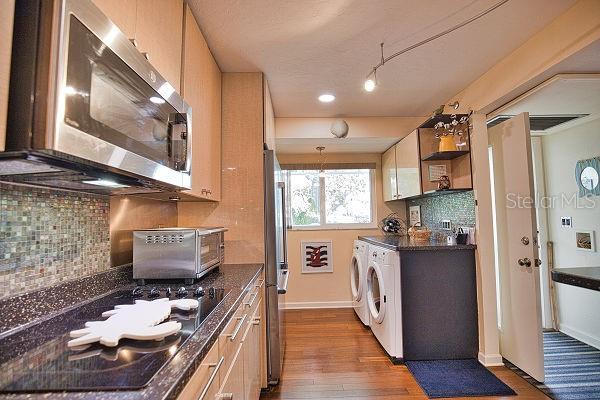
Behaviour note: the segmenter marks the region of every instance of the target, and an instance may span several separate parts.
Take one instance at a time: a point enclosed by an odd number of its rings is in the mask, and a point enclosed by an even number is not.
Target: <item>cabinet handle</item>
[[[234,341],[237,335],[241,329],[247,317],[247,313],[246,315],[245,313],[243,317],[237,317],[238,321],[239,321],[238,324],[232,333],[232,334],[227,335],[230,337],[230,341]]]
[[[207,190],[206,193],[210,195],[212,194],[212,191],[211,190]]]
[[[141,54],[143,55],[145,59],[149,61],[150,59],[149,54],[146,52],[142,52]]]
[[[248,308],[252,308],[252,307],[255,301],[258,296],[258,292],[256,292],[252,297],[251,295],[252,300],[249,302],[244,303],[244,305],[250,307]]]
[[[263,286],[264,280],[261,279],[255,286],[257,288],[261,288]]]
[[[252,322],[253,325],[259,325],[260,323],[261,318],[260,317],[256,317]]]
[[[217,375],[219,370],[222,365],[224,361],[224,357],[222,356],[216,364],[208,364],[209,368],[214,368],[214,369],[211,375],[208,380],[208,381],[199,397],[198,396],[198,400],[203,400]]]
[[[217,396],[217,398],[224,400],[233,400],[233,393],[219,393]]]
[[[130,44],[131,42],[134,46],[135,47],[137,48],[138,46],[138,44],[135,38],[129,38]]]

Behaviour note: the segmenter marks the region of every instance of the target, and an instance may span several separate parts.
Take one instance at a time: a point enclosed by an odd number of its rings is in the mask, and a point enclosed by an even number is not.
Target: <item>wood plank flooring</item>
[[[318,310],[286,310],[285,334],[286,338],[285,358],[281,382],[269,393],[263,393],[260,399],[320,399],[343,398],[347,400],[370,399],[378,400],[399,399],[413,400],[428,399],[404,365],[393,365],[369,329],[364,327],[354,313],[353,309],[320,309]],[[490,370],[517,392],[518,396],[481,398],[486,400],[513,399],[530,400],[549,399],[540,391],[505,367],[497,367]]]

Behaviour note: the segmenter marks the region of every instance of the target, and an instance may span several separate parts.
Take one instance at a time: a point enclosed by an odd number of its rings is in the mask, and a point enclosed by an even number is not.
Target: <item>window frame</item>
[[[369,174],[371,203],[371,211],[372,221],[369,223],[326,223],[325,176],[319,176],[319,225],[294,225],[291,214],[291,196],[290,173],[292,169],[288,170],[284,169],[282,171],[286,184],[286,197],[290,202],[286,209],[286,214],[287,224],[290,230],[305,231],[332,230],[345,230],[378,229],[377,213],[376,170],[371,168],[351,168],[357,170],[368,170]],[[306,171],[319,171],[315,169],[306,169]],[[336,168],[331,170],[337,171],[342,169]]]

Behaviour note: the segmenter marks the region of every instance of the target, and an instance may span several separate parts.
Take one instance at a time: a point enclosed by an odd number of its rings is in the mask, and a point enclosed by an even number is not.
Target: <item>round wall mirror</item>
[[[584,168],[580,176],[580,181],[582,186],[588,190],[593,190],[598,186],[599,182],[599,172],[594,168],[589,166]]]

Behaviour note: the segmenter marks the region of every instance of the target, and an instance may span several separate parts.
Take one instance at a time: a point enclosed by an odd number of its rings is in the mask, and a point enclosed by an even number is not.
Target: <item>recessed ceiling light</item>
[[[321,102],[327,103],[331,102],[335,100],[335,96],[331,94],[323,94],[318,97],[318,100]]]

